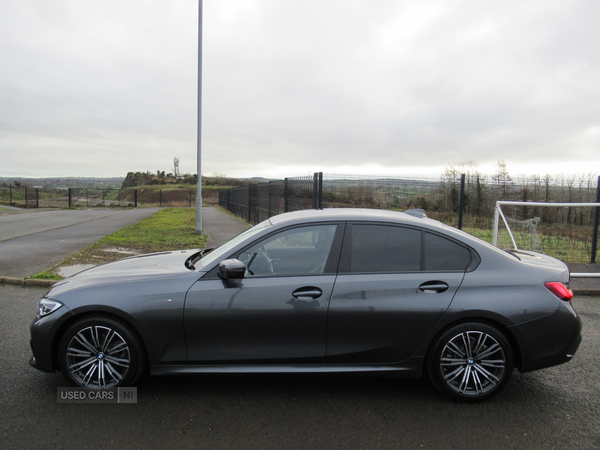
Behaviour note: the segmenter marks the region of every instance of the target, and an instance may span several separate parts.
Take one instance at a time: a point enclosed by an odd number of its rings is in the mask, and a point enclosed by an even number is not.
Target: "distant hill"
[[[19,184],[25,186],[59,188],[75,187],[104,188],[120,188],[125,177],[113,177],[109,178],[91,177],[59,177],[37,178],[15,177],[0,177],[0,185],[15,185]]]

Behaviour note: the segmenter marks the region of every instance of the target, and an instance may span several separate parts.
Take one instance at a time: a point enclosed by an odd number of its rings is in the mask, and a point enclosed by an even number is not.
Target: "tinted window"
[[[326,264],[332,245],[337,225],[318,225],[291,229],[280,232],[262,241],[242,252],[236,257],[246,265],[246,276],[283,275],[291,275],[324,273]]]
[[[421,249],[421,232],[413,229],[392,226],[378,225],[354,225],[352,233],[351,266],[350,272],[381,272],[420,271]]]
[[[470,252],[464,247],[454,242],[434,234],[425,233],[425,270],[431,271],[434,270],[465,270],[470,262]]]

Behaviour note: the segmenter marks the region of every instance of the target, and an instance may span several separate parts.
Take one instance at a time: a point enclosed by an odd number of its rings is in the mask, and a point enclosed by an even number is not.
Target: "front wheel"
[[[513,367],[513,352],[510,344],[502,332],[491,326],[483,323],[474,322],[461,324],[453,327],[441,335],[434,344],[428,360],[428,366],[430,377],[436,387],[443,393],[455,399],[465,402],[473,402],[485,400],[499,393],[504,387],[510,378]]]
[[[143,371],[145,358],[141,342],[130,326],[120,320],[98,315],[84,318],[74,323],[65,332],[59,344],[58,354],[61,371],[67,380],[74,385],[91,389],[102,389],[129,386],[134,383]]]

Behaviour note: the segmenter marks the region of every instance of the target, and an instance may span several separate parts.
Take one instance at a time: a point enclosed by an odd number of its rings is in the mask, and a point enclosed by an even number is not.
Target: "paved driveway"
[[[58,210],[0,215],[0,276],[10,276],[19,277],[35,275],[75,252],[90,245],[106,235],[133,224],[155,213],[159,208],[138,208],[125,210],[100,209],[95,210]]]

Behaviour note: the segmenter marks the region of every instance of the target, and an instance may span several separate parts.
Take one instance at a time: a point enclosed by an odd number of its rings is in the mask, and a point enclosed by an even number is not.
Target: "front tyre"
[[[59,362],[62,373],[71,384],[91,389],[101,389],[130,386],[135,382],[142,373],[145,363],[145,356],[141,341],[133,329],[125,323],[107,316],[97,315],[86,317],[72,324],[66,331],[62,337],[58,349]]]
[[[465,402],[475,402],[485,400],[499,393],[504,387],[510,378],[513,367],[513,352],[510,344],[502,332],[492,326],[482,323],[475,322],[460,324],[451,328],[441,335],[434,344],[428,360],[428,366],[430,377],[436,387],[443,393],[457,400]]]

